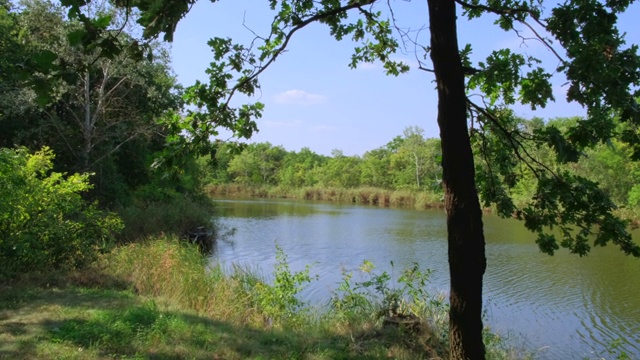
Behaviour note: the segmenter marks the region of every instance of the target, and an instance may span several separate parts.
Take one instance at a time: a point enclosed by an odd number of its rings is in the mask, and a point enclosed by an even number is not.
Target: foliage
[[[391,162],[390,164],[391,168],[390,175],[393,179],[395,188],[407,188],[435,190],[440,186],[439,182],[442,177],[440,147],[440,141],[437,139],[425,139],[423,136],[424,130],[416,126],[406,128],[400,145],[390,158]]]
[[[248,145],[244,150],[229,161],[227,171],[235,177],[234,181],[244,184],[275,184],[277,180],[277,171],[280,170],[282,162],[286,152],[281,146],[274,146],[268,143],[259,143]]]
[[[113,242],[115,233],[123,228],[120,220],[113,214],[99,211],[94,204],[87,204],[80,195],[90,188],[87,174],[66,175],[52,171],[54,155],[50,149],[45,148],[32,155],[25,149],[0,149],[0,261],[3,265],[1,277],[12,276],[20,272],[79,267],[93,260],[100,250],[107,249]]]
[[[280,146],[274,146],[268,142],[251,144],[243,148],[240,152],[235,154],[226,148],[231,145],[219,143],[215,162],[208,168],[209,182],[213,184],[236,183],[255,186],[272,185],[294,188],[309,186],[319,186],[327,188],[354,188],[362,186],[370,186],[388,189],[424,190],[438,192],[440,187],[441,170],[439,163],[439,139],[423,139],[423,130],[416,126],[406,130],[404,136],[400,136],[385,146],[365,153],[363,157],[345,155],[339,150],[334,150],[332,156],[322,156],[307,148],[303,148],[298,152],[288,151]]]
[[[192,196],[181,194],[158,200],[140,200],[141,195],[137,194],[134,204],[117,209],[125,228],[118,237],[120,242],[130,242],[161,234],[173,234],[179,236],[184,236],[190,231],[198,227],[204,227],[210,230],[213,226],[213,205],[206,199],[199,199]],[[159,189],[155,189],[154,193],[158,193]]]
[[[403,270],[396,280],[386,270],[378,274],[373,271],[375,267],[370,261],[365,260],[360,267],[360,275],[366,276],[363,280],[354,282],[354,272],[343,271],[343,278],[330,302],[332,308],[347,321],[366,319],[367,315],[379,320],[386,317],[403,316],[414,316],[431,321],[430,326],[441,329],[446,329],[446,304],[442,296],[435,296],[427,292],[426,288],[431,270],[422,271],[415,262],[411,267]],[[390,267],[394,268],[393,261]],[[446,331],[440,335],[445,336]]]
[[[331,157],[323,166],[318,169],[318,184],[327,187],[352,188],[358,186],[361,178],[361,159],[356,156],[346,156],[339,150],[334,150]]]
[[[299,188],[305,186],[312,186],[319,183],[319,178],[322,166],[328,161],[328,157],[317,154],[305,146],[298,152],[291,151],[286,153],[282,162],[282,167],[279,172],[279,184],[285,187]]]
[[[150,179],[149,167],[155,153],[161,150],[170,129],[165,114],[182,106],[179,91],[169,65],[169,58],[165,49],[157,43],[152,46],[153,58],[141,60],[131,58],[129,50],[106,58],[98,49],[85,48],[69,41],[68,35],[81,30],[78,22],[68,19],[61,6],[38,0],[28,0],[7,12],[3,7],[0,17],[8,21],[0,21],[8,30],[2,34],[9,52],[3,51],[1,63],[6,65],[5,71],[0,72],[0,130],[3,134],[0,146],[24,145],[34,151],[44,146],[53,149],[57,156],[55,166],[57,170],[67,172],[91,172],[95,174],[90,180],[94,186],[90,192],[91,196],[100,200],[104,205],[128,201],[132,190]],[[124,14],[106,4],[91,6],[91,13],[106,15],[101,25],[124,26],[126,22]],[[119,31],[117,40],[132,50],[136,43],[127,31]],[[39,59],[48,54],[50,71],[45,71],[32,58]],[[47,87],[47,101],[40,101],[41,89],[34,88],[34,81]],[[105,33],[100,39],[101,43],[107,43],[114,36]]]

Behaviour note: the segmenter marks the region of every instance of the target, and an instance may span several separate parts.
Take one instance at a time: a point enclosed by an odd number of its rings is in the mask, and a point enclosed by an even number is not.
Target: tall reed
[[[312,200],[348,203],[385,207],[413,208],[418,209],[443,208],[443,195],[435,192],[405,190],[393,190],[371,187],[349,188],[319,187],[321,186],[297,188],[289,188],[277,186],[243,186],[236,184],[223,184],[219,185],[210,185],[205,188],[209,196],[275,198],[285,198],[303,200]]]

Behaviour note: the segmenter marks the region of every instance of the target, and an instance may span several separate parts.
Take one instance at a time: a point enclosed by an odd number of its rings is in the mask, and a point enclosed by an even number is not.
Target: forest
[[[201,194],[201,181],[195,153],[165,158],[168,162],[157,164],[169,142],[181,140],[181,123],[175,119],[183,105],[182,90],[170,67],[168,50],[159,42],[150,43],[147,57],[135,57],[136,42],[125,30],[124,15],[112,8],[92,10],[97,13],[109,11],[107,19],[124,30],[117,33],[117,39],[127,45],[127,51],[107,57],[102,56],[99,49],[86,49],[69,41],[81,27],[79,23],[66,19],[64,8],[45,1],[27,1],[18,4],[3,2],[0,15],[1,51],[0,136],[2,176],[0,243],[0,260],[7,265],[3,270],[9,274],[30,269],[70,266],[80,262],[74,255],[99,245],[102,247],[163,231],[183,233],[190,228],[208,223],[207,201]],[[145,211],[150,208],[156,210],[157,222]],[[53,252],[58,255],[45,261],[42,257]],[[182,212],[184,219],[176,218]]]
[[[640,58],[637,45],[627,46],[616,26],[617,15],[625,11],[631,2],[583,0],[557,4],[548,12],[541,2],[428,0],[430,44],[414,47],[423,53],[419,65],[435,83],[439,103],[437,121],[441,138],[426,138],[419,123],[361,155],[346,155],[337,148],[328,157],[305,147],[297,151],[267,142],[250,142],[265,106],[256,99],[260,75],[289,50],[290,39],[309,24],[322,23],[337,41],[349,37],[356,43],[350,65],[379,62],[389,76],[408,72],[409,66],[392,58],[408,35],[397,28],[391,3],[387,12],[375,10],[376,1],[268,1],[274,17],[269,35],[244,46],[224,37],[209,40],[213,58],[204,81],[180,85],[171,67],[170,45],[177,25],[195,3],[190,0],[83,1],[0,0],[0,325],[0,358],[86,358],[123,357],[214,358],[297,358],[307,353],[316,358],[395,358],[508,359],[521,357],[483,325],[482,282],[487,265],[482,215],[487,208],[503,217],[519,219],[535,236],[540,251],[552,255],[561,248],[583,257],[594,247],[613,244],[625,254],[640,258],[640,246],[632,239],[629,225],[640,220],[640,143],[639,138]],[[376,274],[366,261],[360,269],[371,278],[359,283],[347,272],[329,311],[320,316],[296,296],[311,279],[309,270],[291,271],[285,254],[278,248],[272,284],[248,269],[212,267],[186,240],[193,229],[204,227],[217,237],[212,196],[244,191],[259,196],[294,196],[307,189],[384,194],[361,202],[382,206],[394,205],[394,193],[418,199],[398,205],[445,208],[450,287],[448,302],[425,291],[428,272],[414,266],[392,281],[388,273]],[[455,23],[487,15],[498,16],[495,25],[522,37],[513,24],[542,29],[549,37],[533,33],[558,59],[560,66],[544,69],[537,58],[502,48],[474,65],[470,59],[471,45],[459,48]],[[567,101],[579,103],[586,111],[585,117],[524,119],[509,108],[516,103],[536,109],[553,100],[551,76],[562,72],[568,80]],[[231,139],[219,140],[220,130],[231,131]],[[38,314],[21,310],[40,305]],[[468,93],[482,92],[482,103]],[[183,343],[173,347],[173,335]],[[356,201],[352,195],[337,200]],[[238,105],[240,95],[250,99]]]

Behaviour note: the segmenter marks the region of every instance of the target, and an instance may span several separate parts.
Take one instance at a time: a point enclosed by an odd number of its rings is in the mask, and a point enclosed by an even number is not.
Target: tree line
[[[275,146],[268,142],[247,144],[239,153],[232,150],[233,146],[221,142],[214,156],[208,181],[214,184],[229,183],[236,183],[244,185],[271,185],[295,188],[314,186],[351,188],[363,186],[377,187],[386,189],[419,190],[436,189],[442,174],[438,161],[440,145],[438,139],[426,139],[421,128],[415,126],[406,128],[403,135],[397,136],[385,145],[367,152],[362,156],[347,156],[340,150],[334,149],[330,156],[320,155],[306,147],[298,151],[288,151],[281,146]]]
[[[346,188],[373,187],[382,189],[430,192],[442,194],[442,177],[440,139],[434,138],[425,138],[423,129],[418,126],[411,126],[404,129],[403,134],[393,138],[387,144],[359,155],[348,156],[338,149],[334,149],[330,156],[321,155],[306,147],[296,151],[288,151],[282,146],[265,142],[248,144],[239,151],[236,144],[219,142],[213,156],[200,159],[206,169],[205,182],[211,184],[237,184],[247,186],[276,186],[293,189],[307,187]],[[640,163],[630,160],[633,150],[630,146],[620,141],[613,139],[586,150],[577,162],[566,164],[558,162],[550,146],[540,146],[530,149],[530,155],[556,169],[562,169],[596,182],[621,209],[628,209],[627,216],[636,217],[640,214]],[[511,181],[513,185],[508,194],[518,203],[523,204],[532,198],[536,190],[537,180],[534,173],[525,168],[515,178],[510,180],[502,176],[501,181]],[[555,127],[564,131],[581,118],[555,118],[546,122],[539,118],[528,119],[517,118],[517,126],[530,133],[541,130],[546,127]],[[482,159],[481,147],[488,148],[487,139],[477,138],[474,144],[477,167],[487,167],[485,160],[490,160],[500,167],[500,162],[512,162],[510,158],[501,158],[499,153],[492,153],[492,159]],[[478,176],[483,177],[487,169],[479,169]],[[479,178],[478,183],[487,183],[486,178]]]

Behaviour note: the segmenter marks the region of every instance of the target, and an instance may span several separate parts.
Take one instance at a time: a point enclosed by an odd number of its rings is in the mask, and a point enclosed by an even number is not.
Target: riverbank
[[[351,188],[335,188],[315,187],[289,188],[277,186],[247,186],[235,184],[220,184],[218,185],[207,185],[204,190],[209,196],[275,198],[283,198],[301,200],[317,200],[359,204],[383,207],[425,209],[444,208],[443,194],[431,192],[402,190],[391,190],[371,187]]]
[[[204,190],[211,197],[252,198],[280,198],[298,200],[316,200],[395,208],[400,208],[421,210],[432,209],[444,209],[443,193],[403,190],[391,190],[371,187],[351,188],[335,188],[313,187],[291,188],[276,186],[248,186],[237,184],[208,184]],[[614,212],[623,219],[628,220],[630,225],[634,229],[640,228],[640,214],[635,210],[628,208],[619,208]],[[495,208],[486,206],[483,210],[487,213],[495,213]]]
[[[379,359],[446,359],[446,306],[444,302],[427,294],[399,311],[408,311],[413,306],[410,326],[405,326],[383,312],[385,302],[368,296],[366,289],[348,281],[338,291],[331,307],[320,311],[296,300],[295,294],[310,278],[304,271],[292,273],[286,264],[286,258],[281,252],[273,284],[267,284],[258,276],[238,267],[229,275],[217,266],[209,267],[195,247],[170,239],[158,239],[120,247],[102,257],[88,269],[73,272],[30,275],[0,287],[0,357],[10,359],[37,358],[42,359],[159,358],[230,359],[298,358],[313,359],[351,359],[356,358]],[[497,336],[487,333],[488,359],[514,359],[519,357]]]

